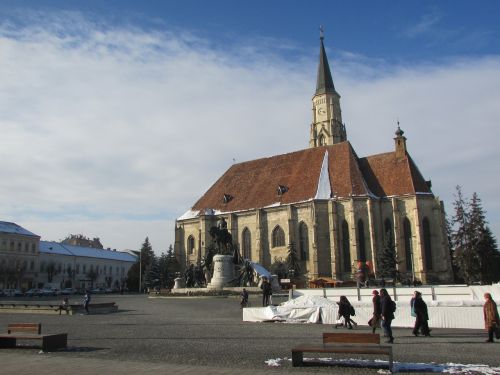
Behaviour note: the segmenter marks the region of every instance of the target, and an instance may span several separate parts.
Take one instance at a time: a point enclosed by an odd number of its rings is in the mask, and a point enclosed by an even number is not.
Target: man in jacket
[[[395,305],[385,288],[380,290],[381,315],[382,321],[382,326],[385,334],[389,339],[386,343],[394,343],[394,338],[392,332],[391,324],[394,317],[394,307]]]
[[[485,303],[483,307],[483,311],[485,324],[485,328],[488,333],[488,339],[486,342],[492,343],[494,334],[500,325],[500,321],[497,306],[490,293],[485,293],[484,295]]]
[[[425,336],[430,336],[430,330],[428,326],[428,311],[426,303],[423,301],[421,292],[415,291],[414,296],[411,301],[411,305],[412,311],[416,318],[415,324],[413,330],[413,334],[417,337],[419,334],[419,330]]]

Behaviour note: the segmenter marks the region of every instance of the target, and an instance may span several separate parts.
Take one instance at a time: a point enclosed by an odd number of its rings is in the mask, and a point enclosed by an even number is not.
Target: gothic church
[[[359,158],[348,140],[340,106],[340,96],[335,89],[324,46],[323,36],[321,36],[316,90],[312,99],[313,115],[308,149],[232,165],[192,207],[176,221],[174,250],[184,265],[198,263],[212,240],[209,231],[221,216],[226,219],[228,229],[244,257],[269,268],[275,259],[285,259],[290,245],[295,246],[300,257],[302,273],[308,280],[323,276],[345,281],[353,279],[357,261],[369,262],[377,276],[377,257],[384,245],[385,237],[391,235],[399,260],[398,269],[403,277],[417,279],[425,283],[450,282],[452,278],[451,264],[446,235],[443,204],[432,192],[430,181],[426,181],[408,153],[406,139],[398,125],[394,140],[394,150],[384,153]]]

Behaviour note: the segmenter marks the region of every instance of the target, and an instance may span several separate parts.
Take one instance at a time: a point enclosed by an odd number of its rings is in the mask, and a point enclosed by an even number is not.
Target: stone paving
[[[377,369],[326,366],[318,367],[292,368],[290,361],[283,361],[280,367],[272,368],[265,364],[265,360],[291,357],[291,347],[299,343],[319,343],[323,331],[333,331],[333,326],[316,324],[254,323],[242,322],[242,314],[237,297],[206,297],[148,298],[142,295],[105,295],[93,297],[95,302],[115,301],[119,307],[119,313],[100,315],[66,315],[0,314],[0,331],[5,331],[9,322],[41,322],[43,332],[68,332],[68,350],[54,353],[41,353],[37,348],[0,349],[1,374],[32,374],[35,367],[37,375],[58,372],[76,374],[155,373],[200,374],[215,374],[342,373],[352,374],[377,373]],[[433,329],[431,338],[414,337],[409,329],[395,329],[394,361],[410,363],[442,363],[483,364],[500,367],[499,343],[487,344],[485,332],[480,330]],[[254,295],[251,300],[252,306],[259,306],[260,300]],[[359,326],[356,330],[367,332],[367,327]],[[74,295],[71,302],[76,302],[82,297]]]

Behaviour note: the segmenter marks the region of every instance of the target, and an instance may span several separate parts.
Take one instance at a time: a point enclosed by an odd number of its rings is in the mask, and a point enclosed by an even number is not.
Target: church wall
[[[322,276],[331,277],[332,273],[329,228],[328,209],[328,205],[327,201],[315,203],[316,242],[317,260],[317,276]]]
[[[259,259],[257,248],[258,243],[257,238],[257,217],[256,212],[257,211],[253,210],[248,212],[242,213],[237,215],[238,228],[238,232],[237,237],[233,237],[236,241],[241,254],[243,255],[243,239],[242,234],[246,227],[250,231],[251,241],[251,260],[258,263]]]
[[[289,237],[290,230],[288,224],[288,218],[287,205],[282,207],[269,209],[266,210],[266,218],[264,226],[266,237],[266,241],[263,242],[267,248],[264,252],[264,265],[267,269],[277,259],[286,259],[288,249],[287,246],[288,245],[287,240]],[[285,236],[285,242],[284,246],[272,247],[272,233],[278,224],[283,229]]]
[[[296,218],[295,237],[295,245],[300,258],[299,239],[299,225],[303,222],[307,227],[308,236],[307,255],[307,259],[302,259],[301,266],[302,274],[306,275],[306,277],[310,277],[309,274],[312,274],[314,269],[314,265],[313,242],[314,238],[313,234],[314,226],[314,211],[312,202],[297,205],[295,205],[294,208]]]

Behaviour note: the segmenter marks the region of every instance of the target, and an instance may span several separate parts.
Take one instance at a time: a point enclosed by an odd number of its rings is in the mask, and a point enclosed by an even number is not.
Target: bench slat
[[[13,332],[31,332],[39,334],[41,334],[41,323],[10,323],[12,324],[8,324],[8,332],[9,334]]]
[[[327,333],[323,333],[323,343],[367,343],[380,344],[380,334],[364,333],[335,333],[329,332]]]

